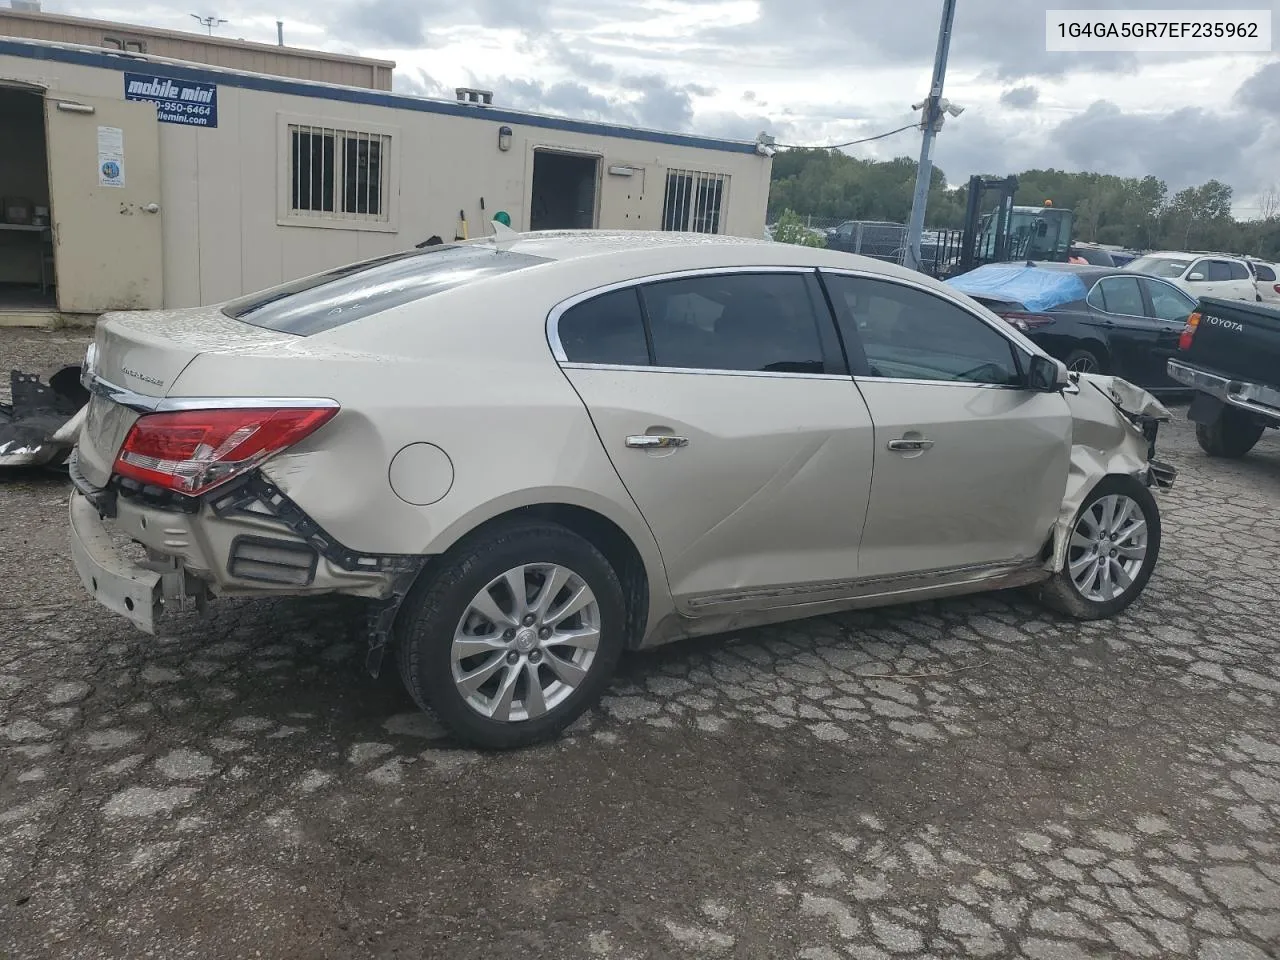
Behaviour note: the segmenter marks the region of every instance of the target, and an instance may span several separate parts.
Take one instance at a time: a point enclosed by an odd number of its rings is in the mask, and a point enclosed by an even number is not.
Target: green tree
[[[792,210],[788,209],[783,211],[774,228],[773,239],[777,242],[787,243],[811,247],[825,247],[826,243],[823,238],[806,227],[800,216]]]

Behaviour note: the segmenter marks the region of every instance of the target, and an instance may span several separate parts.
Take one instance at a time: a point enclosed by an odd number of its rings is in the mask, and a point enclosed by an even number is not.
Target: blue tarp
[[[1022,303],[1028,310],[1038,311],[1049,310],[1066,303],[1083,299],[1087,296],[1087,288],[1079,276],[1075,273],[1018,264],[988,264],[945,282],[961,292],[974,297],[993,297]]]

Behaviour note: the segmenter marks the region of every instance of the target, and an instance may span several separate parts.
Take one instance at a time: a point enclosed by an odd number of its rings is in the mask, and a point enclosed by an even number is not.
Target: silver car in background
[[[70,518],[74,562],[89,593],[148,633],[172,613],[215,597],[346,594],[370,600],[370,665],[392,650],[409,691],[467,744],[505,749],[553,737],[601,695],[622,652],[688,637],[865,607],[1026,585],[1064,614],[1083,619],[1116,615],[1142,592],[1160,552],[1160,514],[1149,487],[1171,484],[1174,471],[1151,460],[1156,424],[1169,415],[1152,397],[1116,378],[1075,376],[974,301],[914,272],[839,252],[752,240],[656,233],[506,233],[502,236],[396,254],[321,274],[216,307],[104,316],[84,368],[92,398],[73,458]],[[136,557],[120,551],[112,531],[141,545]]]

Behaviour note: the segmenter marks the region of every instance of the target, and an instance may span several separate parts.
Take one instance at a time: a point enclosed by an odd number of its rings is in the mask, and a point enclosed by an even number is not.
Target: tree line
[[[1231,213],[1232,187],[1215,179],[1170,194],[1165,182],[1155,177],[1129,178],[1107,174],[1036,169],[1019,173],[1015,203],[1038,206],[1050,199],[1055,207],[1072,209],[1076,216],[1075,239],[1117,245],[1139,250],[1166,249],[1214,250],[1280,260],[1280,195],[1274,189],[1263,196],[1260,218],[1240,222]],[[774,157],[769,209],[770,222],[776,221],[787,209],[803,215],[840,220],[881,220],[905,223],[909,217],[917,164],[908,156],[885,161],[864,160],[826,149],[789,149]],[[932,229],[953,229],[963,227],[968,185],[949,188],[943,171],[935,167],[931,178],[927,222]]]

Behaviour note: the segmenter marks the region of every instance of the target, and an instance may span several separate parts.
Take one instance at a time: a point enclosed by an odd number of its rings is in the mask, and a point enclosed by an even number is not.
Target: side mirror
[[[1189,274],[1186,279],[1190,282],[1201,282],[1205,280],[1205,277],[1203,273],[1197,271]]]
[[[1038,392],[1056,392],[1069,384],[1067,367],[1062,363],[1054,359],[1036,354],[1031,357],[1028,373],[1028,387]]]

